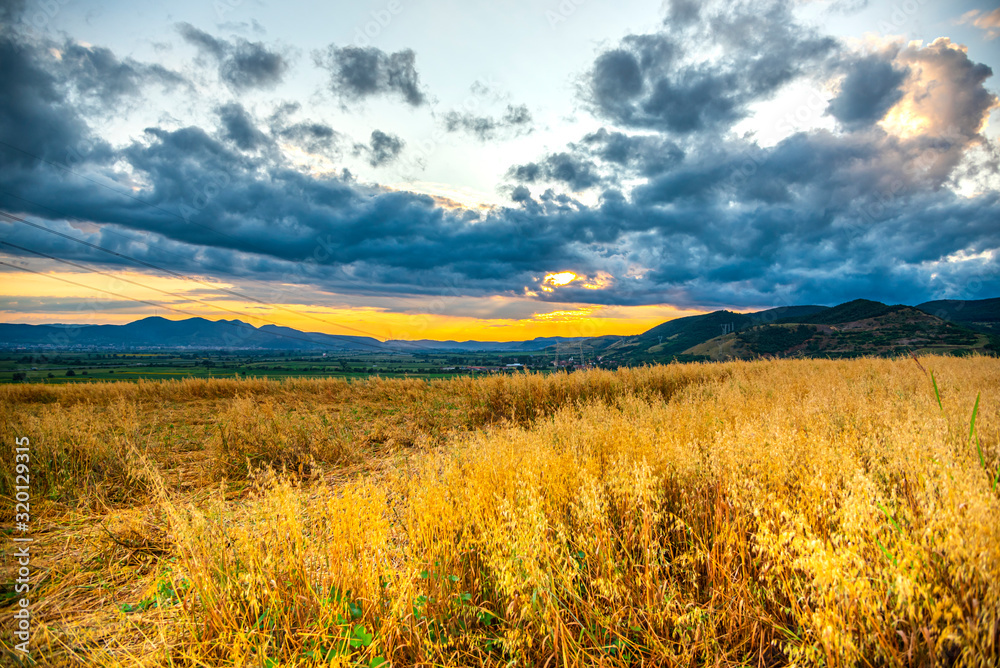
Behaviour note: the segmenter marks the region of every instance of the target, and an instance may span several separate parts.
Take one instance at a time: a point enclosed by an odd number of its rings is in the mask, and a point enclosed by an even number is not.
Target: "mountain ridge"
[[[799,356],[848,357],[862,355],[890,355],[916,351],[961,354],[976,352],[990,354],[1000,351],[1000,298],[966,301],[926,302],[917,306],[889,305],[866,299],[857,299],[834,306],[791,306],[751,313],[740,313],[724,310],[672,320],[632,337],[598,337],[583,343],[589,354],[605,363],[628,365],[677,361],[701,361],[739,358]],[[935,315],[931,310],[953,317],[954,321]]]
[[[172,320],[156,315],[121,325],[82,324],[74,325],[61,323],[38,325],[15,323],[0,323],[0,347],[24,346],[164,349],[226,349],[362,351],[375,352],[431,352],[465,351],[472,352],[508,351],[528,352],[542,349],[557,342],[577,342],[584,337],[537,337],[529,341],[498,342],[412,341],[400,340],[380,341],[373,337],[305,332],[287,327],[270,324],[257,327],[240,320],[210,320],[200,317]]]
[[[341,352],[554,352],[556,344],[571,343],[588,359],[598,358],[610,365],[722,359],[738,357],[806,355],[847,356],[862,354],[893,354],[916,349],[947,352],[994,352],[1000,350],[1000,297],[981,300],[938,300],[910,306],[857,299],[831,307],[816,305],[790,305],[749,313],[724,310],[666,321],[634,336],[566,337],[536,337],[530,340],[502,342],[477,341],[397,340],[380,341],[373,337],[306,332],[272,324],[257,327],[240,320],[211,320],[201,317],[173,320],[154,315],[122,325],[0,323],[0,347],[198,349],[318,350]]]

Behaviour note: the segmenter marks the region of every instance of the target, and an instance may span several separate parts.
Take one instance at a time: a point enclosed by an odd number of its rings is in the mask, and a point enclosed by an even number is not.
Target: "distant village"
[[[553,367],[563,370],[574,371],[596,368],[597,365],[583,360],[575,360],[571,357],[563,360],[554,360],[543,365],[527,365],[520,363],[513,363],[494,366],[472,366],[474,365],[442,367],[440,371],[467,371],[479,373],[509,373],[523,371],[532,369],[537,370]],[[600,362],[604,358],[598,357],[596,361]]]

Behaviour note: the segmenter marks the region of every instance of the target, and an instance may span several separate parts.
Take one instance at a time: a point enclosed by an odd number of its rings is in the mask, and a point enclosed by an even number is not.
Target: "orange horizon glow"
[[[155,315],[175,321],[198,316],[214,321],[238,319],[258,327],[272,323],[306,332],[403,340],[429,339],[440,340],[517,341],[549,336],[582,337],[637,335],[665,321],[684,316],[702,314],[703,310],[677,308],[669,304],[626,306],[542,302],[523,297],[492,296],[481,299],[500,306],[520,305],[532,315],[520,318],[471,316],[433,312],[424,304],[400,298],[406,308],[369,306],[332,306],[297,303],[265,304],[243,301],[224,293],[213,293],[204,286],[205,281],[158,277],[135,272],[119,272],[115,275],[205,302],[182,300],[107,277],[67,272],[49,272],[46,276],[24,272],[6,272],[0,302],[17,299],[38,299],[41,310],[46,299],[81,299],[81,307],[58,312],[37,312],[0,309],[0,322],[31,324],[124,324]],[[182,310],[177,311],[113,297],[100,289]],[[580,277],[570,271],[555,277],[554,285],[565,284]],[[88,289],[52,280],[60,277],[94,287]],[[222,288],[235,287],[227,282],[212,282]],[[438,311],[445,310],[437,299]]]

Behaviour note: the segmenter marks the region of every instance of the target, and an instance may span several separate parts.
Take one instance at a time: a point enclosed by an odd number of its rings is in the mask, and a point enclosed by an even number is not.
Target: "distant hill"
[[[372,337],[312,333],[269,324],[259,327],[237,320],[212,321],[202,318],[171,320],[160,317],[149,317],[124,325],[36,325],[0,323],[0,347],[23,346],[53,348],[178,349],[236,349],[354,351],[360,352],[497,351],[527,352],[544,349],[558,341],[579,341],[555,337],[538,338],[530,341],[498,342],[381,341]]]
[[[791,317],[805,318],[829,309],[822,306],[807,305],[782,307],[754,313],[744,314],[723,310],[702,315],[685,317],[665,322],[635,337],[602,337],[586,341],[584,345],[590,356],[603,356],[606,352],[612,359],[620,359],[627,364],[662,362],[676,359],[683,361],[690,358],[685,352],[693,347],[722,335],[740,331],[759,325],[776,322]]]
[[[830,324],[835,324],[858,321],[871,318],[876,318],[908,307],[901,305],[891,306],[878,302],[862,299],[858,299],[830,308],[824,309],[806,317],[799,315],[782,318],[781,322],[789,323]]]
[[[782,357],[796,356],[841,358],[868,355],[880,356],[905,354],[909,352],[948,354],[991,351],[989,337],[910,307],[863,304],[853,304],[835,314],[839,307],[805,320],[828,319],[828,323],[782,323],[755,327],[727,336],[718,337],[691,348],[685,353],[713,359],[750,358],[765,356]]]
[[[0,347],[152,349],[214,349],[305,350],[373,352],[553,352],[561,345],[560,360],[581,354],[588,362],[600,358],[609,364],[637,364],[763,356],[839,356],[895,354],[913,350],[959,353],[1000,351],[1000,298],[969,301],[947,300],[927,302],[916,307],[892,305],[861,299],[830,307],[814,305],[786,306],[753,313],[741,313],[725,310],[667,321],[636,336],[604,336],[592,338],[541,337],[525,341],[504,342],[407,340],[380,341],[372,337],[324,334],[271,325],[257,327],[238,320],[145,318],[125,325],[36,325],[0,323]]]
[[[743,314],[725,310],[668,321],[634,337],[602,337],[586,341],[583,345],[588,354],[614,363],[631,364],[775,356],[848,357],[864,355],[887,355],[914,352],[967,353],[975,351],[989,353],[1000,350],[1000,338],[991,335],[991,326],[1000,327],[1000,299],[971,302],[929,302],[947,315],[960,315],[976,327],[971,327],[956,318],[954,322],[926,311],[923,304],[917,308],[859,299],[833,307],[815,306],[793,306]]]
[[[1000,298],[978,300],[942,300],[926,302],[915,307],[924,312],[949,321],[954,322],[975,330],[1000,334]]]
[[[238,320],[211,321],[203,318],[172,320],[154,316],[123,325],[40,325],[0,324],[0,344],[51,347],[58,348],[78,347],[136,348],[263,349],[381,350],[382,345],[378,340],[370,337],[344,336],[302,332],[293,329],[268,325],[258,328]]]

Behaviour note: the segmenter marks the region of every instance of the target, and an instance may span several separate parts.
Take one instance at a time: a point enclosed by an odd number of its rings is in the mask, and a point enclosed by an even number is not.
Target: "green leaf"
[[[892,524],[898,533],[902,533],[900,527],[892,516],[888,512],[880,503],[876,502],[876,504],[883,513]]]
[[[943,412],[943,407],[939,391],[937,385],[933,370],[931,373],[932,382],[936,398],[940,408]]]
[[[366,647],[370,645],[373,639],[373,635],[367,632],[366,627],[362,625],[358,625],[353,628],[352,636],[353,640],[351,642],[353,647],[363,646]]]
[[[977,397],[975,403],[974,408],[970,422],[969,438],[972,439],[975,427],[981,393],[977,393]]]
[[[886,557],[888,559],[895,565],[897,565],[897,561],[895,557],[884,547],[880,540],[876,536],[876,542]]]
[[[980,394],[977,394],[977,398],[975,403],[974,408],[970,422],[970,426],[969,437],[971,441],[973,438],[974,432],[980,398]],[[985,469],[986,465],[985,458],[982,451],[980,440],[977,435],[976,442],[977,451],[981,466]]]
[[[144,611],[152,607],[157,607],[157,602],[153,599],[145,599],[135,604],[130,604],[126,603],[119,606],[120,610],[125,613],[140,612]]]
[[[387,663],[386,659],[380,656],[375,656],[377,657],[372,658],[369,664],[369,668],[377,668]]]

